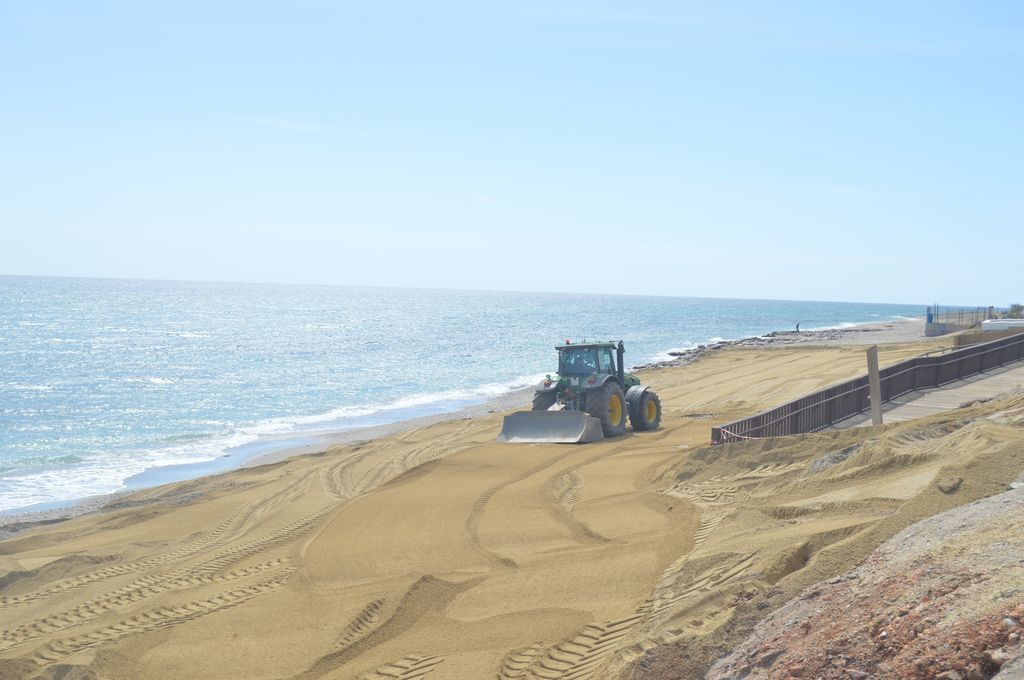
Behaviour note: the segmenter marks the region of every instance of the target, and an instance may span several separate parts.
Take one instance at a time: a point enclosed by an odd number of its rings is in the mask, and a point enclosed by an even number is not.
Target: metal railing
[[[870,408],[868,377],[864,375],[824,389],[747,418],[712,427],[711,444],[717,444],[755,438],[775,437],[818,431],[866,411]],[[1024,359],[1024,334],[952,350],[944,354],[919,356],[881,369],[879,373],[883,403],[916,390],[937,387]]]
[[[937,304],[927,308],[926,319],[927,323],[949,324],[967,327],[974,326],[987,319],[1000,318],[1002,312],[992,307],[976,307],[972,308],[958,307],[945,307]]]

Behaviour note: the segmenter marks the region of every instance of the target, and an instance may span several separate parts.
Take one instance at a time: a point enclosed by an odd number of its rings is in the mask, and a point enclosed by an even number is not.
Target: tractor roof
[[[556,345],[556,349],[560,351],[574,347],[595,348],[603,347],[616,348],[618,343],[613,341],[597,342],[582,342],[576,343],[567,341],[564,345]]]

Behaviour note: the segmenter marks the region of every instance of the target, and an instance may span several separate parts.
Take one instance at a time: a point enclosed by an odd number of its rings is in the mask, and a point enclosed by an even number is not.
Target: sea
[[[641,365],[669,358],[669,352],[721,340],[759,336],[778,330],[834,328],[924,315],[924,305],[877,304],[575,294],[0,276],[0,511],[46,508],[91,496],[168,480],[150,472],[173,469],[179,478],[219,469],[211,461],[237,461],[270,448],[291,445],[320,433],[392,423],[421,416],[452,412],[534,384],[555,366],[554,346],[567,340],[624,340],[628,364]]]

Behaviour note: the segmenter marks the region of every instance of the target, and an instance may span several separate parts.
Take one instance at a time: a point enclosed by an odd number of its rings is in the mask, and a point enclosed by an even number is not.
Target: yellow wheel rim
[[[646,403],[645,407],[645,411],[646,421],[649,423],[653,423],[657,416],[657,406],[653,399],[649,399]]]
[[[621,421],[623,412],[621,399],[618,395],[612,394],[609,399],[609,406],[608,410],[609,418],[612,423],[618,425]]]

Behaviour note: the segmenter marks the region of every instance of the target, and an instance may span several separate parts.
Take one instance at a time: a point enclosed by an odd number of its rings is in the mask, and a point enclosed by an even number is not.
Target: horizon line
[[[666,294],[611,293],[547,290],[519,290],[499,288],[469,288],[434,286],[393,286],[374,284],[328,283],[215,279],[197,279],[117,276],[93,276],[58,274],[10,274],[0,273],[0,278],[77,279],[103,281],[130,281],[164,283],[181,283],[278,286],[402,290],[420,290],[446,292],[464,292],[557,295],[580,295],[608,297],[664,298],[707,300],[732,300],[774,302],[792,302],[838,304],[855,304],[928,307],[937,303],[905,302],[890,302],[855,300],[827,300],[805,299]],[[943,307],[964,309],[993,307],[999,309],[1004,308],[999,305],[964,305],[939,303]]]

